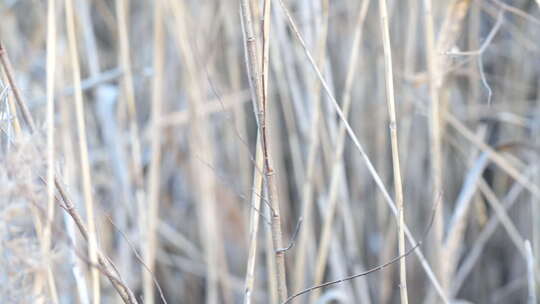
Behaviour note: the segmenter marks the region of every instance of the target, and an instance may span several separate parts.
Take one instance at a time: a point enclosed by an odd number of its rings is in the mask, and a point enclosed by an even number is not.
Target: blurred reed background
[[[531,0],[370,1],[284,0],[195,1],[191,0],[4,0],[0,2],[0,118],[0,303],[280,303],[309,287],[357,274],[407,253],[403,259],[369,275],[319,288],[293,298],[290,303],[538,303],[540,240],[540,2]],[[413,253],[408,250],[423,241]]]

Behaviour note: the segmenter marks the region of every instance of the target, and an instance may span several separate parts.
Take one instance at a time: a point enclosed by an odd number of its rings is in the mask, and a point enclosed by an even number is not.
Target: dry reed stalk
[[[259,137],[257,137],[256,150],[256,158],[253,173],[253,182],[251,196],[250,223],[248,254],[244,287],[244,294],[243,303],[248,304],[252,303],[252,296],[254,289],[255,274],[258,240],[258,231],[259,227],[261,198],[257,191],[258,189],[262,189],[263,185],[263,176],[260,170],[263,166],[262,157],[262,149]]]
[[[65,0],[66,25],[67,29],[70,58],[73,79],[75,91],[75,99],[76,113],[77,129],[79,140],[80,165],[82,170],[82,179],[84,198],[86,209],[88,236],[89,245],[88,249],[91,263],[97,264],[98,260],[97,251],[97,241],[94,210],[94,204],[92,192],[92,184],[87,144],[84,108],[81,86],[80,68],[78,59],[75,24],[75,20],[72,0]],[[99,273],[97,268],[91,267],[92,280],[93,304],[99,304],[101,300]]]
[[[429,80],[430,110],[429,121],[430,131],[429,135],[430,143],[431,169],[431,177],[433,181],[432,192],[433,203],[438,199],[443,191],[442,144],[441,122],[439,106],[440,106],[439,93],[439,87],[437,83],[441,77],[439,67],[439,60],[440,56],[435,49],[434,23],[433,19],[432,0],[424,0],[424,18],[426,46],[426,58]],[[433,255],[439,278],[442,278],[443,268],[443,257],[442,253],[444,230],[444,197],[441,209],[437,214],[434,222],[433,247]],[[443,287],[447,290],[447,281],[442,280]]]
[[[262,26],[263,32],[261,36],[262,40],[262,50],[263,52],[260,78],[262,90],[259,95],[257,107],[253,107],[257,109],[258,121],[258,126],[261,139],[267,193],[269,204],[271,208],[272,241],[275,255],[277,290],[279,301],[284,301],[287,297],[287,286],[285,264],[285,252],[282,250],[283,246],[281,226],[281,215],[274,169],[268,129],[268,106],[269,96],[268,92],[270,28],[271,21],[270,17],[271,11],[271,0],[265,0],[264,2]]]
[[[271,225],[265,225],[265,241],[266,257],[265,261],[266,263],[267,279],[268,283],[267,285],[268,299],[269,303],[280,303],[278,293],[277,272],[275,265],[276,265],[276,258],[274,254],[272,254],[274,250]],[[271,213],[270,208],[265,208],[265,213],[264,213],[267,218],[271,218]],[[266,193],[264,193],[263,199],[266,200],[268,199]],[[265,189],[264,184],[264,178],[263,180],[263,188],[260,189]]]
[[[138,303],[132,292],[123,282],[116,271],[114,267],[108,258],[98,250],[97,253],[97,257],[100,269],[109,280],[121,297],[125,304],[134,304]],[[65,187],[58,176],[55,176],[54,181],[56,190],[57,190],[60,197],[59,202],[73,221],[84,239],[89,243],[89,230],[79,214],[67,193]],[[26,104],[22,98],[17,102],[26,108]],[[31,124],[27,126],[30,130],[35,132],[36,130],[31,128]],[[34,121],[31,116],[25,121]],[[8,74],[12,71],[4,69],[3,70]],[[98,265],[94,264],[92,266],[97,269]],[[9,77],[13,80],[13,74]],[[3,49],[4,53],[5,55],[5,49]],[[12,84],[16,86],[15,83]]]
[[[68,185],[73,184],[75,180],[75,170],[76,164],[74,146],[71,128],[67,127],[71,125],[72,115],[72,106],[66,99],[59,97],[61,121],[59,130],[61,134],[62,150],[65,160],[65,164],[62,168],[61,172],[64,182]],[[77,292],[77,297],[82,304],[89,304],[91,300],[89,293],[84,271],[83,272],[84,265],[83,261],[79,259],[76,252],[72,250],[69,254],[69,260],[72,264],[72,271],[75,281]],[[63,212],[63,220],[68,237],[74,248],[78,248],[79,240],[76,234],[77,230],[76,226],[73,220],[67,212]],[[58,70],[59,82],[64,84],[64,70],[68,70],[68,64],[64,62],[62,68]]]
[[[133,293],[125,284],[120,277],[115,267],[112,263],[109,258],[105,256],[99,249],[96,253],[97,254],[98,264],[90,264],[93,268],[98,269],[107,277],[122,299],[125,304],[137,304],[138,302]],[[89,231],[82,218],[79,214],[65,189],[65,187],[58,178],[55,178],[55,186],[58,192],[60,204],[73,220],[84,240],[89,241]]]
[[[156,266],[156,255],[158,243],[156,233],[159,216],[160,184],[162,137],[162,132],[160,124],[163,108],[164,57],[165,48],[164,43],[164,4],[162,0],[158,0],[154,2],[153,25],[154,36],[153,45],[153,63],[154,75],[152,81],[151,117],[150,122],[152,130],[150,170],[149,173],[147,194],[148,192],[147,203],[148,211],[144,218],[146,231],[143,230],[145,237],[144,263],[148,269],[142,269],[143,275],[143,285],[144,303],[153,304],[155,301],[155,293],[153,283],[153,275]],[[140,216],[144,213],[141,209]]]
[[[56,42],[56,0],[49,0],[47,8],[47,74],[46,78],[47,102],[46,118],[47,132],[47,174],[46,178],[47,184],[47,211],[43,236],[42,252],[46,262],[46,272],[50,298],[53,303],[58,303],[58,295],[53,274],[53,264],[50,258],[51,233],[52,225],[54,220],[55,204],[54,198],[55,192],[54,184],[55,168],[55,111],[55,94]]]
[[[327,166],[330,173],[330,183],[326,205],[320,208],[321,217],[323,218],[323,224],[320,243],[315,268],[315,272],[314,285],[320,284],[323,280],[329,252],[331,247],[333,250],[331,258],[335,274],[340,277],[348,274],[346,267],[340,260],[344,253],[340,252],[339,243],[336,238],[331,238],[335,234],[333,220],[339,198],[341,205],[342,217],[346,230],[346,237],[350,240],[355,238],[351,221],[347,210],[350,210],[347,185],[344,181],[346,180],[344,168],[343,151],[344,147],[345,131],[343,124],[339,124],[338,130],[332,129],[327,130],[332,136],[325,136],[326,132],[322,132],[323,150],[323,154],[327,160]],[[350,107],[350,93],[359,54],[358,50],[361,33],[367,10],[370,1],[364,1],[360,9],[358,18],[356,24],[350,63],[347,75],[343,97],[343,111],[347,117]],[[364,302],[369,303],[369,299],[362,284],[363,280],[359,280],[360,288],[357,289],[362,295]],[[355,246],[347,246],[347,252],[353,256],[359,255]],[[310,302],[313,302],[318,297],[319,291],[315,290],[311,295]],[[351,290],[345,290],[346,297],[352,297]],[[362,271],[355,266],[355,272],[360,272]],[[318,55],[320,64],[322,66],[320,55]],[[335,140],[333,141],[326,139],[331,137]],[[320,91],[320,86],[316,88]],[[328,122],[333,122],[330,118]],[[325,126],[321,122],[320,126]]]
[[[441,27],[439,36],[438,36],[435,48],[438,53],[439,58],[433,62],[437,64],[436,71],[438,71],[434,76],[438,76],[434,85],[440,90],[442,88],[444,80],[444,76],[451,63],[450,57],[439,56],[455,46],[461,32],[465,17],[467,14],[471,4],[472,0],[453,0],[448,6],[445,18]]]
[[[321,106],[320,83],[316,79],[312,79],[310,85],[310,91],[313,97],[312,112],[312,117],[310,123],[310,137],[311,141],[308,153],[308,161],[307,165],[308,171],[306,174],[307,181],[304,189],[307,193],[305,198],[300,217],[307,220],[304,225],[308,227],[305,231],[308,232],[303,237],[299,244],[298,248],[302,248],[298,252],[302,258],[297,265],[298,272],[302,273],[301,280],[295,283],[303,285],[303,275],[304,271],[303,267],[305,264],[304,256],[306,249],[307,236],[311,236],[312,223],[311,218],[312,209],[311,180],[316,167],[315,163],[319,142],[318,137],[320,136],[318,131],[321,125]],[[318,28],[313,31],[319,34],[316,36],[315,51],[318,65],[322,70],[325,64],[328,27],[328,1],[325,0],[320,2],[322,3],[319,19],[314,22],[319,23]],[[313,300],[318,297],[317,291],[311,295]],[[315,269],[325,268],[319,267]],[[316,270],[316,273],[321,272]]]
[[[395,200],[398,211],[398,249],[400,257],[405,253],[404,216],[403,187],[402,185],[398,143],[397,124],[393,79],[392,52],[390,41],[390,36],[388,23],[388,16],[386,0],[379,1],[383,47],[385,63],[386,96],[389,114],[389,122],[392,156],[393,172],[394,182]],[[400,289],[401,303],[408,304],[408,299],[406,269],[406,263],[405,259],[400,259]]]
[[[501,170],[489,160],[460,219],[467,225],[458,233],[457,226],[449,227],[452,238],[462,238],[452,259],[462,261],[444,283],[438,268],[445,258],[437,258],[433,233],[421,252],[430,252],[430,263],[452,302],[528,302],[528,282],[525,264],[523,239],[531,239],[532,257],[538,257],[538,196],[522,188],[523,181],[533,190],[538,183],[534,174],[537,149],[501,150],[496,144],[513,140],[533,146],[538,132],[537,65],[530,64],[538,53],[534,1],[431,1],[434,41],[426,43],[428,27],[423,1],[387,1],[392,43],[399,139],[401,167],[407,211],[407,225],[415,235],[437,188],[435,164],[433,99],[439,100],[439,131],[445,222],[458,210],[454,202],[473,163],[483,151],[443,117],[449,112],[474,137],[495,151],[508,168]],[[324,275],[329,281],[362,272],[362,264],[381,264],[393,258],[398,246],[392,203],[374,182],[364,159],[329,97],[322,96],[317,128],[311,130],[317,75],[310,69],[317,68],[326,83],[325,94],[345,95],[348,70],[357,73],[349,90],[353,104],[344,115],[386,187],[391,184],[391,148],[389,132],[384,131],[389,112],[379,104],[385,93],[383,56],[378,12],[367,13],[363,38],[356,54],[362,61],[353,65],[349,54],[361,1],[329,1],[325,67],[319,60],[322,1],[288,1],[315,64],[310,62],[278,6],[273,6],[268,83],[268,102],[269,139],[279,193],[283,223],[293,223],[303,212],[305,200],[312,204],[299,232],[306,235],[287,250],[290,291],[308,288],[316,269],[315,260],[329,195],[337,200]],[[152,43],[144,39],[128,39],[134,98],[141,132],[140,163],[132,165],[131,119],[125,86],[123,35],[152,36],[152,1],[132,0],[101,1],[76,0],[74,4],[80,50],[81,73],[90,76],[80,82],[85,100],[85,117],[96,207],[114,215],[114,223],[103,225],[99,257],[119,259],[119,271],[88,262],[87,243],[79,233],[71,214],[62,212],[66,231],[78,252],[64,250],[66,240],[51,232],[51,258],[59,297],[88,304],[91,280],[76,270],[96,266],[120,291],[125,288],[115,280],[121,272],[127,285],[142,290],[141,267],[134,264],[133,251],[122,239],[121,233],[144,251],[146,222],[138,226],[137,210],[147,210],[146,197],[139,208],[121,203],[135,202],[136,184],[134,166],[141,166],[143,179],[149,178],[153,129],[150,125],[151,76]],[[226,277],[236,301],[245,294],[247,271],[253,273],[251,303],[279,303],[271,231],[257,235],[251,270],[246,269],[250,247],[249,220],[258,215],[249,207],[249,192],[258,195],[264,185],[250,190],[257,168],[262,177],[264,164],[254,169],[257,128],[245,102],[247,79],[242,70],[243,50],[237,7],[231,1],[184,3],[187,29],[186,39],[193,49],[203,101],[198,119],[209,131],[215,162],[207,165],[214,174],[219,215],[213,224],[220,225],[226,251],[216,251],[219,302],[230,301],[222,278]],[[40,180],[3,177],[9,196],[0,202],[0,240],[12,242],[3,219],[20,205],[37,204],[30,214],[22,216],[25,231],[37,231],[22,238],[32,244],[32,255],[9,253],[15,261],[44,262],[31,270],[30,280],[42,274],[41,280],[23,282],[21,288],[12,287],[23,272],[7,277],[0,272],[0,302],[11,302],[10,295],[23,296],[20,300],[36,295],[49,302],[45,256],[39,253],[45,237],[48,196],[45,158],[47,106],[46,71],[46,1],[37,4],[24,1],[0,1],[1,35],[11,59],[21,94],[34,118],[37,131],[32,135],[6,77],[0,82],[0,118],[5,123],[0,131],[0,166],[9,174],[20,169],[38,172]],[[160,281],[169,300],[203,304],[210,290],[206,286],[208,264],[204,261],[206,234],[198,231],[204,220],[194,178],[189,178],[189,168],[197,166],[190,156],[191,96],[191,78],[174,38],[180,36],[172,14],[164,17],[170,38],[164,40],[164,97],[171,112],[162,116],[163,155],[160,176],[160,215],[156,236],[164,239],[155,253]],[[398,300],[397,265],[369,276],[322,289],[320,301],[385,302]],[[71,191],[78,208],[83,207],[73,102],[55,107],[71,120],[54,127],[64,149],[54,151],[58,181]],[[408,257],[408,295],[425,303],[439,303],[430,278],[416,258]],[[264,1],[249,0],[260,71],[264,54]],[[35,151],[43,160],[21,164],[22,149],[30,136],[38,141]],[[68,66],[67,39],[57,39],[57,66]],[[57,67],[57,98],[73,95]],[[345,129],[343,155],[334,162],[341,128]],[[19,198],[19,183],[33,187],[40,192]],[[102,303],[116,297],[107,283],[103,283]],[[440,76],[430,74],[429,52],[444,65],[432,62]],[[117,11],[121,1],[129,7],[125,22]],[[272,227],[259,211],[259,230]],[[439,50],[443,36],[453,36],[454,42]],[[442,79],[436,98],[432,98],[434,78]],[[0,262],[0,268],[15,269],[9,257]],[[493,92],[492,104],[486,106],[487,84]],[[73,218],[86,221],[85,212],[74,212]],[[506,170],[523,175],[522,181],[515,180]],[[308,303],[308,294],[292,303]],[[340,108],[345,110],[345,98],[337,98]],[[366,296],[361,282],[367,282],[369,290]],[[505,14],[500,27],[497,13]],[[67,258],[58,264],[57,254]],[[112,94],[103,99],[102,90]],[[499,35],[490,35],[497,26]]]
[[[36,304],[41,304],[45,303],[47,297],[44,293],[45,286],[48,280],[47,268],[45,268],[45,274],[42,269],[36,272],[33,278],[32,285],[32,296]],[[35,205],[35,198],[30,198],[33,204],[29,207],[32,218],[33,225],[40,245],[43,246],[44,242],[44,226],[41,209]],[[48,257],[44,257],[45,261]]]
[[[120,295],[124,303],[134,304],[138,303],[130,289],[124,284],[109,259],[98,250],[97,257],[100,269],[105,275]],[[58,192],[62,206],[73,220],[84,239],[89,243],[89,230],[83,221],[68,195],[66,190],[59,177],[55,175],[54,180],[55,187]],[[19,91],[18,87],[14,81],[14,76],[6,51],[0,41],[0,57],[3,68],[7,78],[10,79],[10,83],[14,91]],[[23,110],[23,115],[27,124],[27,126],[31,133],[36,133],[34,121],[29,111]],[[28,109],[26,104],[20,93],[15,95],[17,103],[21,109]],[[74,34],[73,28],[68,25],[68,34]],[[81,93],[80,89],[74,93]],[[67,6],[66,8],[66,16],[68,13]],[[92,266],[97,269],[95,264]],[[77,88],[76,82],[74,87]]]
[[[356,149],[358,150],[370,173],[378,187],[381,191],[386,201],[390,207],[395,216],[399,216],[395,205],[379,175],[373,166],[371,161],[365,152],[356,135],[346,118],[341,108],[332,93],[325,79],[318,68],[299,31],[289,11],[282,0],[280,0],[279,3],[286,16],[290,26],[297,39],[300,43],[309,62],[314,71],[321,82],[322,86],[330,101],[335,109],[338,116],[345,126],[347,133],[351,138]],[[421,264],[438,294],[445,303],[449,303],[442,291],[442,289],[429,264],[425,259],[420,249],[415,251],[421,263]],[[404,231],[411,245],[417,244],[417,243],[406,225],[404,225]]]
[[[20,90],[19,89],[15,82],[13,69],[10,60],[8,56],[7,51],[4,46],[2,41],[0,39],[0,62],[3,68],[6,77],[13,93],[14,98],[16,102],[22,113],[23,118],[27,124],[31,132],[32,132],[36,129],[34,121],[27,106],[23,101]],[[13,107],[12,112],[15,116],[17,112]],[[16,120],[16,126],[18,121]]]
[[[252,21],[250,3],[246,0],[242,0],[241,5],[241,11],[244,33],[245,44],[247,55],[247,67],[250,80],[250,85],[256,97],[253,101],[257,119],[258,128],[261,138],[263,156],[265,180],[269,204],[271,207],[272,242],[275,253],[275,263],[277,287],[278,298],[280,302],[286,300],[287,296],[287,292],[285,268],[285,259],[282,243],[281,223],[277,193],[272,162],[266,123],[267,107],[268,95],[267,90],[269,37],[270,17],[270,1],[266,0],[264,5],[263,40],[263,51],[262,62],[259,64],[257,43],[254,34]]]
[[[296,255],[294,272],[293,289],[295,291],[300,290],[304,288],[305,276],[306,252],[308,252],[308,241],[313,241],[313,202],[314,198],[313,191],[313,179],[317,168],[316,163],[319,146],[319,127],[321,114],[320,103],[320,98],[319,94],[320,88],[309,92],[313,92],[315,101],[313,105],[312,116],[310,120],[309,133],[308,135],[309,143],[306,161],[306,172],[303,179],[302,186],[302,201],[300,215],[303,219],[302,230],[301,228],[296,246]],[[282,32],[284,31],[282,22],[276,20],[275,22],[278,33],[280,33],[280,40],[284,39]],[[318,61],[320,66],[322,66],[323,55],[322,50],[322,43],[317,47]],[[326,36],[321,36],[322,40],[326,43]],[[315,82],[310,85],[315,88]],[[325,30],[327,26],[325,19]],[[282,51],[286,53],[286,49]]]

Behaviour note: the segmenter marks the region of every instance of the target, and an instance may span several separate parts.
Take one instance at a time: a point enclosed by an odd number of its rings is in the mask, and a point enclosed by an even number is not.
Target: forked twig
[[[313,286],[305,289],[291,296],[281,304],[287,304],[293,302],[291,301],[300,296],[321,288],[342,283],[351,280],[364,276],[365,276],[383,269],[405,258],[415,251],[425,240],[432,226],[438,205],[441,200],[442,196],[441,194],[438,201],[433,207],[431,215],[430,220],[423,234],[421,239],[412,247],[402,254],[395,257],[389,261],[372,268],[364,272],[356,274],[340,279]]]
[[[298,220],[295,230],[291,238],[287,247],[279,249],[276,250],[276,253],[283,253],[294,247],[295,242],[299,231],[302,223],[303,221],[303,217],[301,216]]]

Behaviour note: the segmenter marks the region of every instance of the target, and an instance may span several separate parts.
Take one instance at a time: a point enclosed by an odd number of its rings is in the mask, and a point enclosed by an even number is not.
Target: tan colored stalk
[[[72,118],[72,106],[66,98],[59,98],[60,124],[61,127],[58,129],[61,139],[61,150],[64,157],[64,164],[61,171],[63,180],[67,185],[72,184],[75,179],[75,171],[76,164],[73,138],[73,131],[70,127]],[[73,275],[78,295],[78,299],[81,304],[86,304],[90,303],[91,298],[88,291],[88,284],[85,277],[84,267],[85,262],[78,258],[76,251],[71,250],[69,254],[68,260],[71,264],[71,271]],[[76,225],[67,212],[63,212],[63,220],[67,235],[74,248],[78,248],[79,244],[79,239],[77,235]],[[65,83],[64,72],[68,67],[68,63],[62,61],[62,66],[58,70],[59,83]]]
[[[262,94],[259,99],[258,112],[258,119],[259,133],[261,133],[261,140],[262,144],[267,193],[269,203],[272,209],[271,216],[272,238],[275,256],[277,283],[277,291],[279,301],[285,301],[288,295],[287,291],[285,267],[285,252],[282,251],[283,245],[282,238],[280,209],[276,182],[274,179],[275,175],[271,153],[271,148],[269,143],[270,137],[267,130],[268,102],[268,79],[270,31],[270,22],[271,0],[265,0],[263,12],[263,33],[262,37],[263,43],[262,74],[261,73],[262,87]]]
[[[1,40],[0,41],[0,62],[4,70],[4,72],[14,96],[16,102],[22,113],[24,119],[31,132],[34,132],[35,128],[35,123],[25,102],[24,104],[21,93],[18,87],[15,83],[14,75],[12,66],[7,53]],[[17,111],[14,109],[12,109],[13,115],[16,115]],[[15,121],[15,126],[19,125],[18,124],[18,120]]]
[[[262,64],[259,64],[256,39],[254,34],[249,1],[242,0],[241,5],[241,12],[244,29],[244,33],[245,45],[247,53],[247,67],[251,85],[257,100],[253,100],[257,118],[258,128],[261,137],[264,165],[264,171],[268,200],[271,207],[271,219],[272,239],[273,247],[275,251],[275,261],[277,288],[278,298],[280,302],[286,300],[287,296],[287,292],[285,268],[285,258],[282,244],[281,219],[280,217],[279,206],[272,162],[266,123],[267,107],[268,93],[267,95],[268,73],[269,29],[270,25],[270,0],[265,0],[263,12],[264,17],[263,26],[263,48]]]
[[[133,293],[125,284],[116,270],[110,259],[98,250],[96,252],[99,265],[94,264],[90,265],[95,269],[99,269],[109,280],[122,299],[125,304],[137,304],[138,302]],[[84,222],[81,216],[76,209],[65,187],[60,178],[56,175],[54,179],[55,187],[59,196],[59,202],[62,207],[71,218],[85,241],[89,242],[89,229]],[[5,64],[10,62],[7,58],[7,53],[0,41],[0,61],[8,79],[10,79],[10,84],[14,90],[19,90],[15,82],[11,67]],[[31,134],[36,133],[33,123],[33,119],[29,111],[22,111]],[[23,109],[27,108],[26,103],[19,93],[16,97],[17,104]],[[81,92],[80,88],[74,92]]]
[[[289,11],[282,0],[279,0],[280,5],[284,12],[288,20],[290,26],[294,34],[300,43],[309,62],[314,71],[321,82],[322,87],[327,95],[332,105],[335,109],[340,119],[343,123],[347,133],[351,139],[355,148],[357,149],[361,156],[377,186],[382,193],[385,200],[391,209],[395,216],[398,216],[398,211],[394,202],[377,172],[355,133],[346,118],[334,95],[332,93],[326,81],[319,70],[298,29]],[[448,303],[448,300],[444,294],[441,287],[430,266],[426,260],[421,250],[415,250],[415,253],[419,259],[421,264],[438,294],[445,303]],[[406,225],[404,225],[404,231],[407,236],[409,243],[413,246],[417,243]]]
[[[55,129],[54,124],[55,104],[54,100],[55,86],[56,50],[56,0],[49,0],[47,10],[47,65],[46,69],[47,73],[47,108],[46,112],[47,136],[47,174],[46,178],[47,182],[47,215],[44,227],[42,249],[43,255],[46,259],[46,269],[47,281],[49,289],[49,295],[52,303],[58,303],[58,296],[54,280],[52,263],[50,256],[51,230],[54,218],[55,206],[55,190],[54,186],[55,166]]]
[[[86,208],[88,234],[89,248],[88,246],[90,261],[96,265],[98,261],[97,254],[97,242],[93,199],[92,192],[92,184],[87,143],[83,97],[81,87],[81,81],[79,60],[77,52],[77,40],[75,28],[75,20],[72,0],[65,0],[66,20],[70,58],[72,69],[75,92],[75,100],[77,127],[80,157],[84,199]],[[99,270],[93,266],[91,269],[92,278],[93,304],[100,304],[100,289]]]
[[[146,267],[143,266],[143,285],[144,303],[153,304],[154,300],[153,274],[155,269],[157,246],[156,230],[158,221],[160,182],[161,149],[162,133],[160,126],[163,104],[164,60],[164,46],[163,1],[158,0],[154,2],[154,15],[153,26],[154,34],[153,49],[154,53],[153,58],[153,64],[154,76],[152,82],[151,118],[150,123],[152,127],[151,158],[148,185],[148,213],[145,219],[146,225],[144,226],[147,230],[145,235],[146,241],[144,255],[144,263]]]
[[[395,104],[393,77],[392,57],[388,21],[388,16],[386,0],[380,0],[379,3],[383,45],[385,64],[386,94],[389,114],[390,133],[392,152],[392,157],[394,184],[395,198],[396,206],[398,210],[398,249],[400,257],[405,251],[404,216],[404,206],[399,154],[397,127],[397,122]],[[400,259],[400,287],[401,303],[407,304],[408,300],[406,271],[406,259]]]
[[[435,43],[432,7],[432,0],[424,0],[424,16],[426,49],[426,56],[429,78],[430,110],[429,120],[430,128],[430,148],[431,170],[431,177],[433,181],[432,194],[432,201],[441,200],[441,207],[434,220],[433,249],[433,254],[438,276],[442,279],[443,288],[447,291],[448,287],[448,281],[442,276],[443,258],[442,253],[444,226],[444,198],[441,196],[443,183],[442,174],[442,160],[440,118],[439,103],[439,89],[438,82],[441,77],[438,62],[439,55],[435,49]]]
[[[259,226],[261,198],[259,193],[257,193],[258,189],[262,189],[263,183],[263,177],[260,170],[263,166],[262,149],[259,137],[257,137],[255,165],[253,169],[253,182],[251,196],[250,226],[249,237],[249,246],[244,287],[244,298],[243,303],[248,304],[252,303],[252,295],[254,290],[255,270],[257,252],[258,236],[258,230]]]

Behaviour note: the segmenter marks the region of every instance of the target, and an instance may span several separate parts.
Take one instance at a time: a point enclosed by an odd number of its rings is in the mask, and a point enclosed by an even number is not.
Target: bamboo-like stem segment
[[[397,127],[397,120],[396,116],[393,77],[392,56],[391,51],[390,36],[388,22],[388,16],[386,0],[380,0],[379,3],[380,18],[382,34],[385,66],[386,92],[386,97],[388,106],[390,130],[393,171],[395,198],[396,206],[398,210],[398,247],[399,255],[403,255],[405,252],[404,214],[403,192],[400,166]],[[400,288],[401,304],[408,304],[407,282],[406,273],[406,260],[401,258],[400,263]]]
[[[258,125],[258,129],[261,138],[265,178],[268,200],[271,207],[271,219],[272,241],[275,252],[275,261],[278,298],[280,302],[285,301],[287,297],[287,292],[285,268],[285,259],[282,243],[281,220],[280,218],[279,205],[270,148],[268,144],[269,140],[267,129],[267,105],[268,95],[267,91],[268,79],[268,64],[269,42],[270,18],[270,0],[266,0],[264,4],[263,15],[263,49],[262,64],[259,64],[256,39],[253,28],[249,1],[242,0],[241,5],[241,12],[244,29],[244,35],[247,58],[247,66],[250,83],[255,98],[253,101]]]

